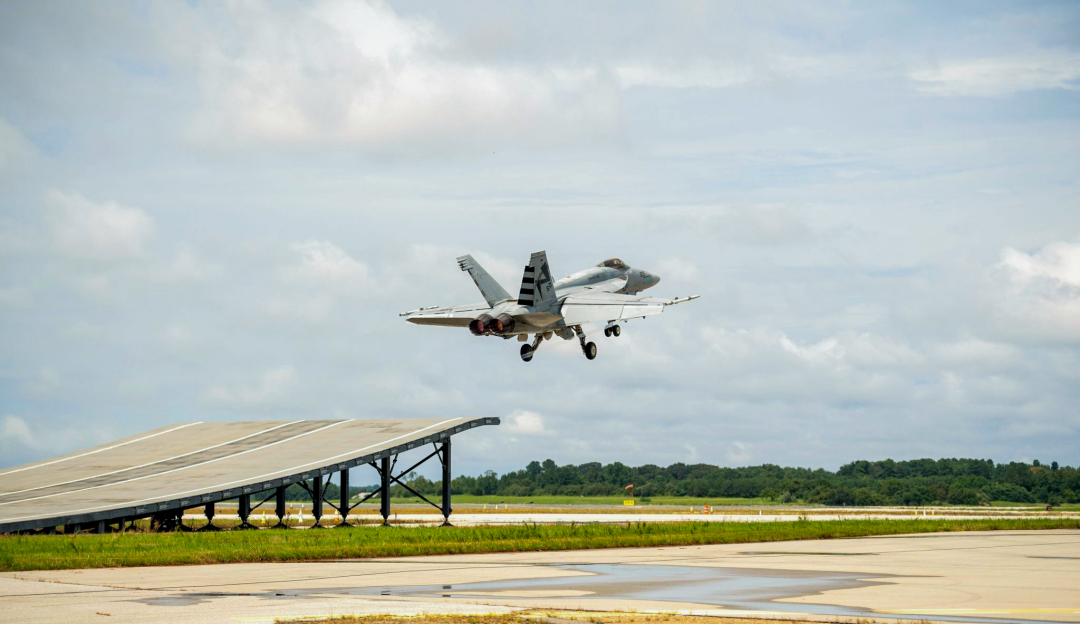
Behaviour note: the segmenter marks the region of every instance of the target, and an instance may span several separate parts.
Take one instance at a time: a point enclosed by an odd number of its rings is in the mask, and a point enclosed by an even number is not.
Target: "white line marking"
[[[53,484],[41,486],[13,492],[4,492],[0,493],[3,496],[22,493],[92,479],[117,473],[140,468],[177,459],[223,446],[231,444],[287,426],[293,424],[305,421],[291,421],[270,428],[243,436],[239,438],[207,447],[179,455],[121,469],[95,475]],[[24,500],[37,500],[35,499],[21,499]],[[11,503],[0,503],[2,505]]]
[[[353,455],[375,447],[385,445],[409,436],[461,419],[457,417],[424,427],[413,432],[367,446],[359,449],[320,460],[299,465],[295,467],[257,476],[192,490],[149,498],[95,507],[51,513],[47,517],[67,515],[128,506],[153,501],[169,500],[195,492],[207,492],[212,491],[239,483],[247,483],[256,482],[266,477],[277,474],[288,474],[297,469],[316,464],[322,464],[344,456]],[[42,514],[12,518],[0,518],[0,522],[16,522],[22,520],[40,518]],[[341,421],[330,426],[352,422],[356,419],[351,419],[347,421]],[[278,443],[274,443],[254,450],[260,450]],[[324,428],[307,433],[321,432]]]
[[[71,460],[109,450],[162,435],[187,427],[204,423],[201,422],[187,423],[168,430],[118,444],[112,446],[91,451],[70,457],[55,460],[4,472],[0,472],[0,476],[4,476],[27,470],[33,469]]]
[[[123,484],[149,478],[161,476],[235,457],[266,448],[336,426],[352,420],[353,419],[336,422],[330,425],[272,443],[230,455],[161,472],[107,484],[41,496],[4,503],[0,503],[0,506],[26,502],[59,496],[66,495]]]

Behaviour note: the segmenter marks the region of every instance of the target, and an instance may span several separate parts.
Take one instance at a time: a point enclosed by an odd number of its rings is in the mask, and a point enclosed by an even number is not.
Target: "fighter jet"
[[[520,346],[520,358],[526,362],[530,362],[542,342],[557,336],[569,341],[577,336],[586,359],[593,360],[597,355],[596,343],[587,341],[582,325],[603,322],[606,337],[621,336],[621,321],[658,314],[668,306],[696,299],[699,295],[670,299],[643,296],[638,293],[657,285],[661,278],[647,271],[632,268],[618,258],[612,258],[556,281],[552,279],[545,251],[532,254],[523,274],[517,297],[512,297],[470,254],[457,258],[458,267],[469,274],[485,299],[485,303],[448,307],[432,306],[401,313],[409,323],[468,328],[475,336],[496,336],[506,339],[516,336],[519,342],[527,343],[529,333],[534,335],[533,343]]]

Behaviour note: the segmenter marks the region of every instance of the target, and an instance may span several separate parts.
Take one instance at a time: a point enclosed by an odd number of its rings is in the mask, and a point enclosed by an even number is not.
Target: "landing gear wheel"
[[[587,359],[592,360],[596,358],[597,354],[597,348],[594,342],[588,342],[584,347],[584,352]]]
[[[606,337],[611,337],[612,335],[612,329],[611,327],[607,327],[604,329],[604,333]]]
[[[528,362],[533,358],[533,349],[529,344],[525,344],[521,346],[520,352],[520,356],[523,361]]]
[[[619,325],[615,325],[611,328],[611,332],[613,336],[617,337],[621,335],[621,328]]]

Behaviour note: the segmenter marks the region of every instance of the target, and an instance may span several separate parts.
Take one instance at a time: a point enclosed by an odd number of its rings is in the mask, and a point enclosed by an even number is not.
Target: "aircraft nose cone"
[[[651,278],[651,284],[654,285],[658,284],[661,280],[661,278],[657,275],[652,275]]]

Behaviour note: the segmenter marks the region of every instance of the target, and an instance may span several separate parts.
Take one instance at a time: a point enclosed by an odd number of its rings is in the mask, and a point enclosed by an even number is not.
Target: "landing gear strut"
[[[523,361],[528,362],[533,358],[534,353],[544,339],[543,334],[536,334],[535,340],[531,346],[527,344],[522,345],[520,351],[520,356]]]
[[[582,349],[587,359],[592,360],[596,358],[597,354],[597,348],[594,342],[586,342],[586,337],[580,326],[575,326],[573,329],[577,335]]]

